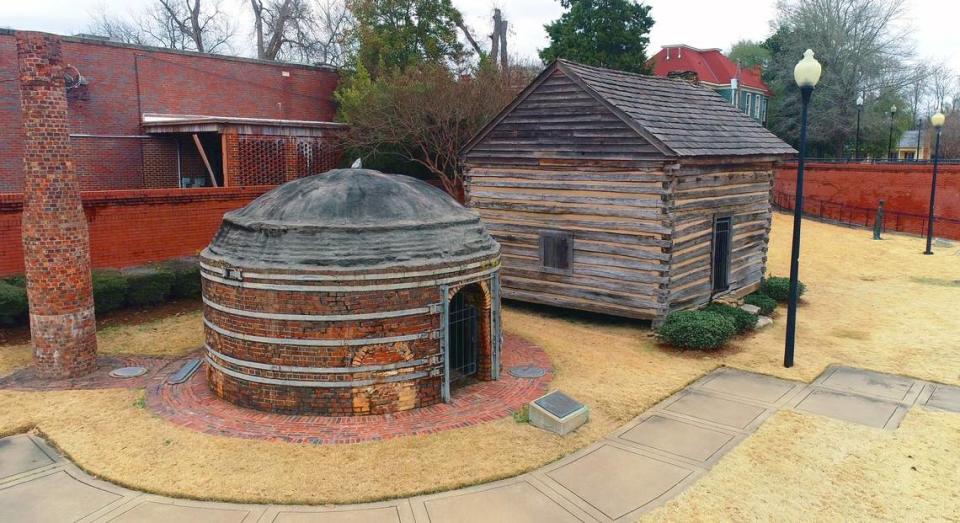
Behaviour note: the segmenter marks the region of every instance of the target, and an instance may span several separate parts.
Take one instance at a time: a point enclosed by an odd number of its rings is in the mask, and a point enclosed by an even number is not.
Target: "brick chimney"
[[[22,218],[22,235],[34,361],[38,375],[53,378],[78,376],[92,371],[96,365],[96,333],[90,263],[88,227],[82,208],[78,181],[71,158],[60,39],[54,35],[32,32],[16,32],[24,140],[24,204]]]

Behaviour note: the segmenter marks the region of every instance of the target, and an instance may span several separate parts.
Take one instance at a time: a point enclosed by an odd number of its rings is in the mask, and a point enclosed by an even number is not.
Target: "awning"
[[[346,124],[324,121],[295,120],[235,117],[207,115],[188,115],[143,113],[141,125],[145,133],[150,134],[175,133],[228,132],[242,134],[296,136],[321,136],[348,128]]]

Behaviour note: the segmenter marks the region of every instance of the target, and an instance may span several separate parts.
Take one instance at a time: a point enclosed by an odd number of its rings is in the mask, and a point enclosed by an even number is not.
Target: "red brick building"
[[[325,171],[339,163],[339,152],[333,139],[343,126],[331,122],[335,113],[333,96],[339,73],[331,67],[287,64],[137,46],[96,39],[62,36],[62,49],[68,105],[69,137],[76,172],[82,190],[98,190],[277,184],[297,177]],[[0,161],[0,192],[22,192],[24,181],[21,102],[17,81],[17,42],[13,31],[0,30]]]

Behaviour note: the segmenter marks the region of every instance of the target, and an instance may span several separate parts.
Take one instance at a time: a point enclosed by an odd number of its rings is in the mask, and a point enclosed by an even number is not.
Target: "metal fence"
[[[817,218],[821,220],[858,226],[873,227],[876,217],[877,209],[852,206],[841,203],[831,202],[805,197],[803,212],[805,216]],[[893,231],[915,234],[925,237],[927,230],[927,215],[895,211],[884,209],[884,216],[883,231]],[[795,194],[779,191],[774,191],[772,199],[773,204],[777,209],[792,211],[794,207]],[[948,224],[955,228],[960,229],[960,219],[940,216],[935,216],[934,220],[936,226]]]
[[[872,158],[868,159],[840,158],[812,158],[808,157],[805,162],[810,163],[849,164],[880,165],[932,165],[933,159],[913,160],[915,159],[892,159]],[[942,165],[960,165],[960,159],[956,158],[945,159],[940,157],[939,162]],[[795,161],[798,159],[794,158],[790,161]]]

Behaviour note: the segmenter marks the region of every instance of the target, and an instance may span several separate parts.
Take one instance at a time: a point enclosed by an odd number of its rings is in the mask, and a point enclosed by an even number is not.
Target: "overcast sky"
[[[726,50],[739,39],[763,39],[770,34],[770,23],[775,11],[775,0],[736,0],[725,2],[710,0],[645,0],[655,21],[651,36],[650,55],[654,54],[663,45],[682,43],[702,48],[718,47]],[[499,5],[510,25],[509,44],[512,51],[534,59],[538,49],[546,46],[546,36],[543,25],[559,17],[562,11],[558,0],[453,0],[473,29],[478,40],[490,32],[490,16],[494,7]],[[48,31],[63,34],[82,32],[88,23],[90,13],[102,8],[122,13],[137,9],[152,0],[0,0],[0,26]],[[960,31],[956,31],[956,21],[960,12],[960,2],[953,0],[906,0],[908,7],[908,23],[912,25],[920,54],[935,61],[947,61],[954,70],[960,72]],[[249,4],[248,0],[220,0],[225,8],[244,18],[242,27],[247,32],[251,24],[245,20]]]

